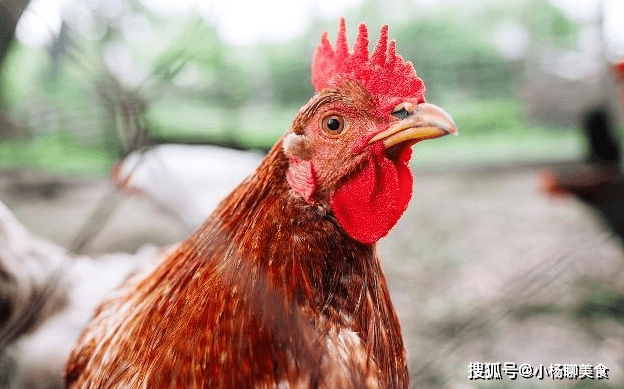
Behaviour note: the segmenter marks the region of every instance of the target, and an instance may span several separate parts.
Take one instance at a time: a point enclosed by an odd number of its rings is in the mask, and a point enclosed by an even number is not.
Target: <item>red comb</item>
[[[352,52],[350,52],[347,41],[345,20],[341,17],[335,51],[328,40],[328,32],[324,32],[314,55],[312,69],[312,81],[317,92],[325,88],[337,86],[341,79],[347,78],[355,81],[362,85],[371,95],[385,95],[397,97],[413,97],[424,103],[424,85],[421,79],[417,77],[416,72],[411,62],[405,62],[401,56],[396,53],[396,43],[393,39],[388,43],[388,25],[382,26],[378,43],[370,57],[368,51],[368,27],[363,23],[359,25],[357,38]]]

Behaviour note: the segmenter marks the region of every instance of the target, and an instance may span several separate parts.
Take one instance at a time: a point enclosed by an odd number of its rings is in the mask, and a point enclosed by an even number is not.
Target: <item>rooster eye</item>
[[[341,133],[344,129],[345,125],[345,119],[341,116],[336,115],[332,115],[324,118],[322,124],[323,130],[327,133],[331,135],[336,135]]]

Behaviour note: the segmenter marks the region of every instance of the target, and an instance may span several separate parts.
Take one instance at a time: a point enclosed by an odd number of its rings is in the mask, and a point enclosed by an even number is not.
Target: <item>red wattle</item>
[[[409,163],[411,156],[411,147],[405,147],[400,153],[399,158],[395,161],[388,159],[384,154],[383,143],[377,142],[372,146],[371,153],[367,166],[354,176],[335,192],[331,199],[331,205],[338,222],[351,237],[365,244],[373,244],[386,235],[397,222],[406,209],[412,194],[413,179]]]

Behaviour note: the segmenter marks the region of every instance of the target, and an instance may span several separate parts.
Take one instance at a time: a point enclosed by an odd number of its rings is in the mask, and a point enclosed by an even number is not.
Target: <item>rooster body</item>
[[[69,381],[79,376],[80,387],[109,387],[107,382],[97,381],[105,377],[111,381],[111,387],[153,388],[174,387],[200,388],[245,387],[245,383],[256,382],[259,387],[272,387],[283,382],[294,388],[301,382],[307,387],[328,377],[364,381],[366,368],[376,362],[396,384],[407,379],[405,354],[398,321],[391,304],[379,260],[373,247],[354,241],[318,208],[288,194],[290,189],[281,175],[287,162],[276,146],[258,170],[263,180],[249,179],[230,195],[200,229],[162,263],[149,277],[135,281],[129,280],[116,297],[104,303],[81,340],[67,371]],[[352,377],[343,373],[360,370],[361,375]],[[371,350],[363,348],[364,340]],[[358,350],[356,355],[346,348]],[[110,350],[122,351],[111,355]]]
[[[404,388],[409,386],[407,362],[399,321],[393,308],[374,242],[387,234],[405,209],[411,196],[410,147],[416,142],[456,132],[453,121],[439,108],[424,103],[424,89],[412,66],[395,53],[394,42],[387,42],[387,26],[383,27],[375,52],[369,58],[367,28],[361,24],[353,53],[349,53],[343,19],[335,51],[324,36],[313,63],[313,80],[318,93],[300,110],[287,134],[275,144],[255,172],[225,198],[199,229],[171,253],[150,274],[134,276],[96,310],[94,318],[83,333],[65,368],[68,388]]]

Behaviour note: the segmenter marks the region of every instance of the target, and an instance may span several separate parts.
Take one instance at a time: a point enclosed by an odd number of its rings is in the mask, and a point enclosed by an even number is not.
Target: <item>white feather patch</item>
[[[290,134],[286,135],[283,141],[283,150],[286,155],[291,156],[293,151],[295,147],[300,147],[305,144],[306,140],[305,136],[293,133],[288,133]]]
[[[327,336],[326,341],[328,356],[326,362],[328,363],[326,380],[328,385],[334,387],[342,387],[345,383],[349,382],[349,377],[357,376],[358,372],[362,374],[365,380],[364,384],[366,389],[377,389],[379,385],[377,373],[377,367],[375,361],[371,359],[362,341],[357,333],[348,329],[340,329],[332,328]]]

